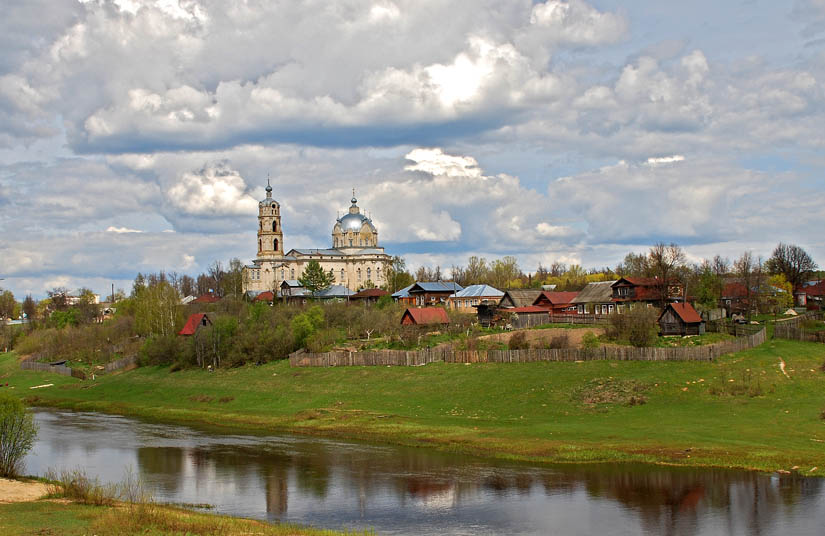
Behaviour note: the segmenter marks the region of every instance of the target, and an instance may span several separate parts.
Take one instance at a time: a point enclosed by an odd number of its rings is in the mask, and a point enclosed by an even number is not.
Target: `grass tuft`
[[[649,389],[649,385],[632,379],[595,378],[578,388],[574,389],[571,395],[572,399],[588,405],[594,405],[609,404],[627,406],[643,405],[648,401],[644,393]]]

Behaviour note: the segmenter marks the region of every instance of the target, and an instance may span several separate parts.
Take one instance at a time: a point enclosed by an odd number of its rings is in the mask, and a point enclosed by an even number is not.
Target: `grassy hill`
[[[199,369],[174,372],[165,367],[147,367],[86,382],[53,374],[20,371],[13,354],[0,354],[0,383],[32,404],[124,414],[157,420],[215,427],[313,434],[434,447],[492,456],[546,462],[629,461],[752,468],[768,470],[799,468],[800,472],[813,475],[825,474],[825,371],[825,345],[775,340],[748,351],[723,357],[716,362],[606,362],[450,365],[441,363],[419,367],[365,367],[292,370],[285,361],[207,372]],[[53,387],[28,388],[52,382]]]

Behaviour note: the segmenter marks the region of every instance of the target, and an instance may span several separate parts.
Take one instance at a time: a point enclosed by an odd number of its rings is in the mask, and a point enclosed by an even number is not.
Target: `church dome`
[[[340,229],[340,231],[344,233],[351,232],[360,232],[363,226],[366,224],[371,232],[376,232],[375,228],[370,219],[364,215],[360,213],[360,209],[357,205],[357,200],[354,196],[351,201],[352,203],[348,213],[336,221],[335,230]]]

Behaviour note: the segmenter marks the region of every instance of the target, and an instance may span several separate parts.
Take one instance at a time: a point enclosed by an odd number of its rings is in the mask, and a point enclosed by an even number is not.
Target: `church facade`
[[[243,280],[244,292],[258,293],[265,291],[277,291],[283,281],[299,279],[310,260],[317,261],[325,272],[332,272],[334,279],[333,284],[344,286],[354,291],[367,287],[381,287],[386,285],[386,273],[392,259],[378,244],[378,232],[371,220],[361,213],[354,195],[347,213],[336,220],[332,230],[332,247],[327,249],[291,249],[284,254],[284,238],[279,204],[272,196],[272,189],[268,182],[266,189],[266,198],[259,202],[257,241],[257,257],[243,269]]]

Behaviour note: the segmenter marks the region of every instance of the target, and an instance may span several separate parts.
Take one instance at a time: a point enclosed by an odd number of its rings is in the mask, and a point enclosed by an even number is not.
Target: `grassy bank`
[[[100,536],[143,535],[155,536],[166,535],[246,535],[251,534],[273,536],[336,536],[348,533],[274,524],[225,516],[198,513],[183,509],[158,505],[116,506],[95,506],[63,501],[43,501],[0,504],[0,533],[7,535],[46,535],[58,534],[67,536],[96,534]]]
[[[436,364],[419,367],[365,367],[293,370],[284,362],[207,372],[195,369],[170,373],[168,368],[150,367],[85,382],[56,375],[19,370],[14,355],[0,356],[0,381],[34,404],[132,415],[155,420],[272,432],[283,431],[432,447],[498,457],[547,462],[628,461],[751,468],[769,470],[798,468],[803,474],[825,475],[825,373],[821,369],[825,356],[825,345],[777,340],[714,362],[602,362],[456,365]],[[32,386],[49,383],[54,386],[31,390]],[[783,360],[787,377],[779,367]]]

